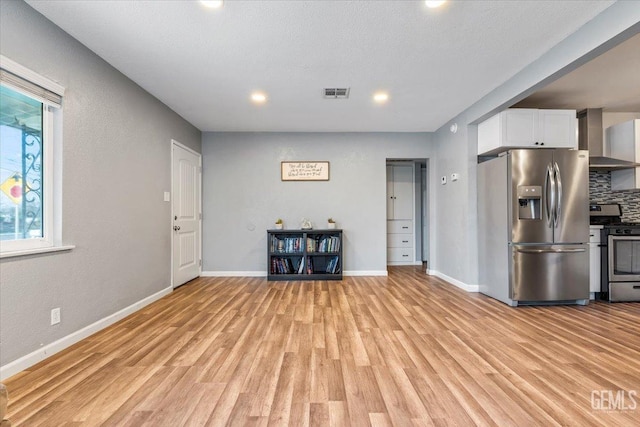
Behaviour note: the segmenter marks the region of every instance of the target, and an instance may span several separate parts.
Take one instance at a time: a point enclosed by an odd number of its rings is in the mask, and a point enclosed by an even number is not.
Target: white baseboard
[[[419,266],[423,264],[423,262],[421,261],[406,261],[408,262],[402,261],[388,261],[387,264],[389,266]]]
[[[201,274],[202,277],[267,277],[267,271],[203,271]],[[353,271],[344,271],[343,274],[345,276],[387,276],[388,274],[386,270],[355,270]]]
[[[0,367],[0,381],[8,378],[34,365],[60,351],[101,330],[169,294],[174,290],[170,286],[129,306],[115,313],[97,321],[81,329],[66,336],[35,351],[5,365]]]
[[[468,292],[479,292],[479,285],[470,285],[448,276],[436,270],[430,270],[430,269],[425,272],[429,275],[432,275],[437,277],[450,283],[457,287],[462,289]]]
[[[267,277],[267,271],[202,271],[201,274],[202,277]]]
[[[355,270],[353,271],[344,271],[343,274],[345,276],[388,276],[388,272],[385,270]]]

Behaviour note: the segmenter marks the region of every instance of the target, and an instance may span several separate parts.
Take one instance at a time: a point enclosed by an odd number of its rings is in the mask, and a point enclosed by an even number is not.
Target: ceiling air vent
[[[325,88],[323,94],[324,92],[324,98],[331,99],[347,99],[349,95],[350,88]]]

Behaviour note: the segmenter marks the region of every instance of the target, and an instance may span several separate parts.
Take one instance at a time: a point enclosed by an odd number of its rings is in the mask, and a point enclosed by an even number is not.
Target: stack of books
[[[271,252],[276,253],[298,253],[302,252],[302,237],[293,237],[279,238],[275,236],[272,236],[271,243]]]

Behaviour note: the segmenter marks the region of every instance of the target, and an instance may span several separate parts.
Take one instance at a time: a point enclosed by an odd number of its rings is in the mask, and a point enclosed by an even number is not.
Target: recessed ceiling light
[[[255,103],[265,103],[267,98],[265,94],[257,92],[256,92],[251,95],[251,100]]]
[[[436,8],[441,6],[447,1],[445,0],[426,0],[425,3],[427,7],[432,8]]]
[[[379,103],[383,103],[387,101],[389,97],[387,93],[381,92],[375,93],[373,98],[375,102]]]
[[[221,8],[223,4],[223,0],[201,0],[201,2],[205,7],[212,8]]]

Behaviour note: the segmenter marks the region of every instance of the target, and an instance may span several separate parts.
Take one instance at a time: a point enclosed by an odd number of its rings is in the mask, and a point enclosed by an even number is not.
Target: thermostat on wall
[[[447,179],[446,176],[442,176],[441,179],[441,184],[444,185],[447,183]]]

